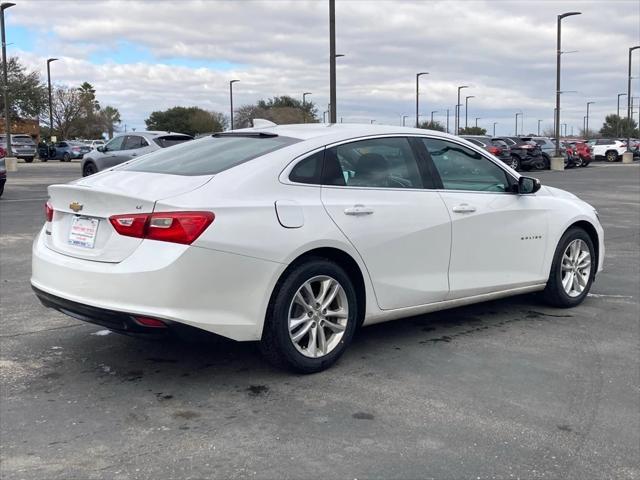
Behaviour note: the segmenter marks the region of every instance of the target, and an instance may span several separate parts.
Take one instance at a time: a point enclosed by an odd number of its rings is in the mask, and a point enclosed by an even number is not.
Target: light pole
[[[50,119],[49,128],[49,138],[50,142],[53,134],[53,127],[52,104],[52,90],[51,85],[50,64],[53,62],[59,60],[56,58],[48,58],[47,61],[47,66],[48,88],[49,110],[49,121]]]
[[[302,96],[302,100],[303,116],[303,123],[306,123],[306,96],[313,94],[310,92],[304,92]]]
[[[477,129],[478,125],[478,120],[483,118],[481,117],[475,117],[475,126]]]
[[[564,132],[563,137],[566,137],[567,128],[567,124],[565,123],[561,124],[562,127],[564,127]]]
[[[330,123],[336,123],[337,118],[336,107],[336,49],[335,26],[335,0],[329,0],[329,14],[330,46],[330,101],[329,99],[330,107]]]
[[[538,119],[537,122],[537,135],[540,136],[540,129],[541,121],[543,120]]]
[[[1,34],[2,50],[3,72],[3,93],[5,108],[5,130],[7,150],[6,155],[12,158],[9,110],[8,91],[8,81],[7,66],[6,49],[5,26],[5,10],[15,5],[14,3],[7,2],[0,4],[0,20]]]
[[[588,141],[589,133],[589,109],[590,105],[595,103],[597,103],[593,101],[591,102],[587,102],[586,118],[585,137]]]
[[[474,98],[476,97],[472,95],[470,96],[466,96],[465,99],[465,129],[468,128],[468,101],[470,98]]]
[[[620,98],[621,96],[625,96],[628,94],[624,93],[621,93],[617,94],[617,121],[616,136],[619,137],[620,135],[620,125],[621,121],[620,114]]]
[[[408,115],[402,115],[402,124],[403,128],[405,125],[405,121],[407,117],[408,119]]]
[[[498,122],[493,122],[493,135],[495,138],[496,134],[496,124],[498,124]]]
[[[323,123],[327,123],[327,119],[326,115],[330,113],[330,111],[328,110],[323,112]]]
[[[233,84],[240,81],[241,80],[234,79],[229,82],[230,94],[230,130],[234,130],[234,119],[233,100]]]
[[[432,129],[433,128],[434,118],[433,120],[434,116],[434,113],[439,113],[439,111],[431,111],[431,119],[430,121]]]
[[[419,80],[420,76],[429,74],[429,72],[420,72],[416,74],[416,110],[415,127],[418,128],[419,126]]]
[[[460,107],[461,106],[460,101],[460,93],[462,89],[469,88],[468,84],[467,85],[459,86],[457,88],[457,102],[456,106],[455,125],[455,135],[458,135],[459,131],[459,127]]]
[[[556,108],[554,125],[556,142],[555,149],[555,157],[560,157],[560,144],[559,140],[560,134],[560,113],[561,69],[561,20],[567,17],[581,14],[581,12],[567,12],[557,16],[557,58],[556,81]]]
[[[517,136],[518,134],[518,116],[524,114],[521,112],[517,112],[515,115],[515,132],[514,136]]]
[[[632,104],[631,87],[631,83],[632,75],[631,77],[632,67],[632,52],[637,49],[640,49],[640,45],[632,47],[629,48],[628,63],[628,89],[627,93],[628,111],[627,115],[629,124],[629,128],[627,128],[627,150],[626,152],[630,153],[631,151],[630,145],[631,129],[631,116],[632,118],[631,109]],[[5,86],[6,84],[6,62],[5,64]],[[3,38],[3,46],[4,44],[4,36]]]

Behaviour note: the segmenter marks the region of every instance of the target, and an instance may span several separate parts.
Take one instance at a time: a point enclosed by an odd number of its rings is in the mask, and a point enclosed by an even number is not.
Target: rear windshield
[[[152,140],[161,147],[164,148],[172,146],[189,141],[193,139],[193,137],[186,135],[166,135],[168,136],[157,137]]]
[[[166,149],[162,149],[145,155],[138,160],[123,166],[122,170],[192,176],[203,175],[213,175],[258,157],[285,147],[299,141],[293,138],[279,136],[269,137],[250,137],[232,136],[225,137],[225,135],[216,137],[211,136],[191,141]]]
[[[12,142],[16,143],[17,144],[23,144],[34,145],[35,143],[31,137],[29,136],[12,136]]]

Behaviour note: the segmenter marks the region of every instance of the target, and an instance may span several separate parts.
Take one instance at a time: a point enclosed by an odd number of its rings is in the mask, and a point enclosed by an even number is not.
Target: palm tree
[[[109,139],[113,138],[114,131],[117,129],[116,124],[121,124],[121,119],[119,111],[115,108],[110,106],[106,106],[101,112],[104,126],[108,133]]]

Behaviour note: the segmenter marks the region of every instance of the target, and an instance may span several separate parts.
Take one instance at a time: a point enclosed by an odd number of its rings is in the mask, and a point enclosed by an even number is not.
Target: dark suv
[[[530,139],[524,139],[520,137],[498,137],[502,140],[511,148],[512,161],[510,166],[516,170],[530,170],[532,169],[541,170],[549,167],[542,153],[540,146]]]
[[[509,166],[513,166],[512,161],[511,149],[503,140],[486,136],[462,136],[462,138],[476,145],[481,147],[498,158]]]

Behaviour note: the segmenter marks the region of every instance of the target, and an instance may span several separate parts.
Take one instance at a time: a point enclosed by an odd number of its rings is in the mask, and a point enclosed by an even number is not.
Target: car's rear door
[[[449,288],[447,275],[451,240],[450,218],[442,199],[433,188],[433,181],[425,169],[426,160],[420,156],[413,139],[398,136],[372,138],[344,143],[326,148],[321,198],[328,214],[360,254],[368,270],[380,308],[391,309],[414,306],[443,300],[448,295]]]
[[[450,289],[450,299],[460,298],[540,283],[546,281],[543,265],[547,242],[547,225],[548,211],[535,195],[520,195],[511,192],[516,180],[499,165],[484,155],[452,140],[439,138],[424,138],[423,143],[429,152],[430,160],[441,182],[439,191],[452,219],[452,243],[449,273]]]

